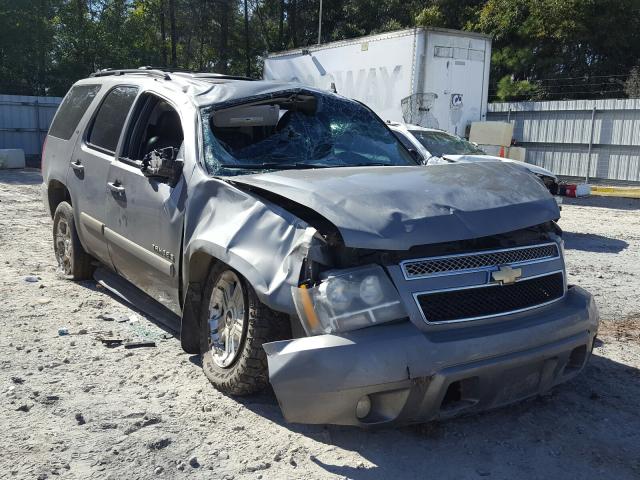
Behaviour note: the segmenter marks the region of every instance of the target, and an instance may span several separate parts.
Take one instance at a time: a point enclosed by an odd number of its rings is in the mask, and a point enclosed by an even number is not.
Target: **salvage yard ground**
[[[57,277],[52,249],[50,219],[44,214],[39,195],[40,173],[33,171],[1,171],[0,178],[0,399],[3,409],[0,421],[0,478],[132,479],[137,478],[292,479],[480,478],[507,479],[640,478],[640,200],[597,197],[570,200],[563,206],[561,225],[565,233],[569,281],[581,285],[595,294],[603,322],[595,354],[583,375],[546,396],[492,412],[439,423],[403,428],[366,431],[353,428],[292,425],[285,423],[272,392],[241,399],[230,398],[211,388],[199,369],[199,357],[183,353],[176,338],[96,286],[94,281],[75,283]],[[99,337],[156,341],[156,347],[131,350],[104,347]],[[67,327],[69,336],[58,336],[60,327]]]

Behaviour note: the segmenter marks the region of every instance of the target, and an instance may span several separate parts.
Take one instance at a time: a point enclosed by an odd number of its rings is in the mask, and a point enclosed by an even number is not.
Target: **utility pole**
[[[249,24],[248,9],[247,0],[244,0],[244,16],[245,38],[245,43],[246,65],[246,76],[250,78],[251,70],[250,52],[249,49],[250,45],[249,34]]]
[[[318,40],[317,45],[321,44],[322,21],[322,8],[323,4],[322,0],[320,0],[319,11],[319,17],[318,36]]]

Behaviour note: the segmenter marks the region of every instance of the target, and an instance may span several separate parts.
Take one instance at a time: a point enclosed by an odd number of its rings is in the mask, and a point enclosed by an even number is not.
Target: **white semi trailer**
[[[384,120],[402,121],[427,127],[442,129],[454,134],[464,135],[471,122],[486,120],[491,47],[491,37],[483,34],[434,28],[414,28],[405,30],[335,42],[272,54],[265,59],[263,79],[295,81],[323,89],[334,88],[342,95],[359,100],[368,105]]]

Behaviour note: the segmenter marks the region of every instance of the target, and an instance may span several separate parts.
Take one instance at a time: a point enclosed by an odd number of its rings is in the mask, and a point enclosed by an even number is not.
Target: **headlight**
[[[324,279],[316,286],[309,288],[304,287],[291,289],[297,312],[308,335],[344,332],[403,318],[407,316],[396,290],[382,268],[376,265],[351,269],[327,272]]]
[[[350,290],[350,286],[348,282],[340,278],[336,278],[334,281],[321,284],[322,290],[328,301],[338,309],[346,309],[350,304],[352,300],[352,296]]]
[[[375,305],[380,303],[384,299],[384,294],[379,277],[373,275],[369,275],[362,280],[359,289],[359,294],[361,299],[368,305]]]

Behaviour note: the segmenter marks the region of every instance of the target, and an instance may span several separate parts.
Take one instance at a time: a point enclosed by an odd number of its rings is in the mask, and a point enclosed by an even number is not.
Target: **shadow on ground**
[[[115,300],[127,308],[131,310],[140,317],[142,322],[146,322],[147,321],[152,323],[165,332],[165,334],[172,336],[179,341],[180,339],[179,331],[178,331],[170,325],[165,322],[157,320],[155,317],[147,313],[139,308],[134,304],[127,301],[115,293],[99,284],[94,279],[76,282],[77,284],[91,291],[99,291]]]
[[[595,234],[577,233],[564,231],[563,234],[563,238],[565,242],[565,249],[604,253],[618,253],[627,248],[629,245],[626,241]]]
[[[567,197],[563,197],[563,204],[568,205],[582,206],[613,209],[624,210],[640,210],[640,199],[599,196],[590,196],[588,197],[581,197],[577,198]]]
[[[39,171],[34,169],[17,169],[15,170],[3,170],[2,177],[0,184],[7,184],[16,185],[20,184],[27,185],[34,185],[42,183],[42,177]]]
[[[595,355],[583,374],[576,379],[553,390],[551,394],[487,413],[410,427],[369,431],[336,427],[308,429],[307,435],[318,441],[350,451],[357,451],[369,463],[355,466],[323,461],[322,456],[311,459],[322,469],[338,476],[356,480],[379,480],[393,478],[587,478],[640,478],[640,453],[637,411],[640,392],[640,370]]]

